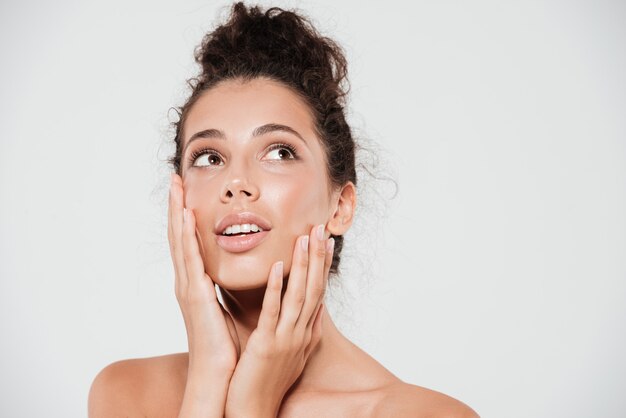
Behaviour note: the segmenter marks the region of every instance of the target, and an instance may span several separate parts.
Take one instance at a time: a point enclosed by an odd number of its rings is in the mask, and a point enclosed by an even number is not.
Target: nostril
[[[233,193],[231,190],[227,190],[226,192],[226,196],[227,198],[231,198],[233,197]],[[252,193],[245,190],[241,190],[241,191],[244,195],[248,197],[252,196]]]
[[[244,198],[249,199],[255,198],[258,194],[258,190],[252,185],[246,182],[239,180],[233,180],[222,189],[221,199],[230,200],[236,198]]]

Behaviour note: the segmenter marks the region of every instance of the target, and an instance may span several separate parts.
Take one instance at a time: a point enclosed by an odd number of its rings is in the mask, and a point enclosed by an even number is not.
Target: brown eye
[[[191,158],[192,165],[197,167],[210,166],[214,166],[223,165],[223,162],[220,156],[214,152],[207,150],[202,150],[197,153],[194,153]]]
[[[295,151],[292,147],[285,144],[274,144],[270,149],[265,156],[264,159],[275,160],[293,160],[297,158]]]

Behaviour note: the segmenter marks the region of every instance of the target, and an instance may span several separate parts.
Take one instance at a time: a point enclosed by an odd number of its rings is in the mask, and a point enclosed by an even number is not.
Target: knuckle
[[[292,343],[293,348],[298,348],[302,346],[302,345],[305,341],[306,334],[306,330],[304,328],[300,328],[295,334]]]
[[[276,353],[280,353],[280,346],[274,343],[270,338],[260,335],[258,335],[259,339],[259,344],[256,344],[254,350],[257,355],[263,358],[269,358],[276,354]]]
[[[305,338],[305,334],[303,332],[302,334],[297,337],[299,338],[294,339],[291,344],[290,351],[293,352],[299,352],[306,344]]]
[[[319,297],[323,295],[325,290],[325,287],[321,284],[316,284],[313,288],[313,292],[316,297]]]
[[[276,345],[276,351],[281,354],[286,354],[291,352],[292,350],[293,344],[293,340],[289,340],[285,342],[282,342]]]
[[[304,304],[306,297],[307,296],[303,293],[299,293],[295,295],[294,302],[297,306],[301,306]]]
[[[315,253],[318,256],[316,257],[324,258],[326,254],[325,249],[322,245],[320,245],[316,248]]]
[[[256,353],[260,358],[265,359],[271,358],[273,354],[273,350],[268,346],[267,345],[263,345],[263,346],[256,349]]]
[[[304,337],[304,345],[308,345],[310,342],[312,338],[312,328],[310,328],[306,330]]]

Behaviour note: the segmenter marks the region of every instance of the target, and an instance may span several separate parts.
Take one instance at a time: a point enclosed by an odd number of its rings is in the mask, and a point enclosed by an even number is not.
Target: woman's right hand
[[[182,179],[176,174],[172,174],[171,187],[169,197],[168,224],[168,237],[171,255],[175,271],[175,292],[184,320],[188,339],[189,361],[187,383],[181,416],[192,416],[196,413],[183,414],[186,405],[192,403],[196,406],[203,403],[215,405],[221,403],[220,408],[224,407],[228,384],[237,363],[240,349],[233,320],[218,301],[214,283],[205,271],[196,235],[195,218],[192,210],[184,210],[184,193]],[[189,407],[189,411],[199,409]]]

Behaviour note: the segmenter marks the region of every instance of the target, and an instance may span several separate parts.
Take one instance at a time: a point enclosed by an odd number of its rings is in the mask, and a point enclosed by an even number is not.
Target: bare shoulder
[[[374,411],[373,416],[383,418],[391,417],[402,418],[418,418],[422,417],[437,418],[481,418],[472,408],[460,401],[442,393],[422,387],[402,382],[397,382],[381,390],[382,395]]]
[[[178,353],[162,356],[145,358],[121,360],[108,365],[97,374],[90,388],[88,404],[89,417],[94,418],[116,416],[139,417],[152,416],[172,416],[173,411],[177,412],[182,401],[186,379],[188,360],[188,353]]]

